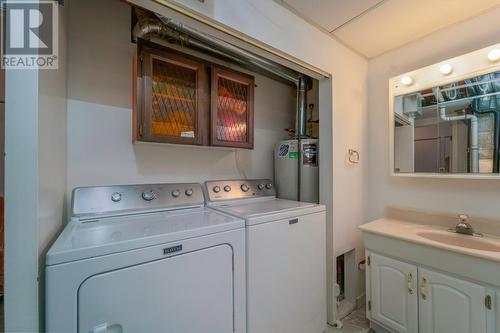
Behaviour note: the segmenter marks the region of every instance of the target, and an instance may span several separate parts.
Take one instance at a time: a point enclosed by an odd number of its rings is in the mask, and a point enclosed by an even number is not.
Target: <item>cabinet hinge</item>
[[[492,308],[492,299],[490,295],[487,295],[485,298],[485,305],[486,309],[491,310]]]
[[[370,266],[371,264],[371,260],[369,255],[366,260],[367,265]]]
[[[369,299],[368,304],[368,310],[371,311],[371,302]]]

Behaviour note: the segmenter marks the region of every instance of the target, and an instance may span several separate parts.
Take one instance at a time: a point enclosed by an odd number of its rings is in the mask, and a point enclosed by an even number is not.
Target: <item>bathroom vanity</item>
[[[432,217],[398,211],[386,217],[361,226],[366,250],[366,278],[367,316],[376,332],[423,333],[500,333],[500,237],[495,223],[487,222],[471,222],[478,231],[485,232],[482,237],[458,234],[450,231],[458,222],[449,217]],[[407,218],[411,215],[416,218]]]

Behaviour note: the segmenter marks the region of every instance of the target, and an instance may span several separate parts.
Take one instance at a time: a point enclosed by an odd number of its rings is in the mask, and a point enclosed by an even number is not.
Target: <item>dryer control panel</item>
[[[196,183],[169,183],[167,184],[149,184],[127,185],[102,186],[94,187],[80,187],[73,190],[72,201],[72,216],[81,218],[92,217],[121,215],[133,212],[136,213],[154,211],[169,210],[194,207],[200,207],[204,205],[204,200],[203,191],[201,185]]]
[[[207,181],[205,184],[205,189],[208,200],[212,202],[217,201],[231,200],[240,199],[260,197],[276,196],[276,192],[272,181],[268,179],[254,179],[250,180],[246,179],[240,180],[229,180]]]

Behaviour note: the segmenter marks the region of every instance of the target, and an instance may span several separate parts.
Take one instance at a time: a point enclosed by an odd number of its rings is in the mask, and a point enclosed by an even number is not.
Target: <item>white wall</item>
[[[141,182],[188,181],[224,177],[241,177],[235,162],[235,152],[221,150],[141,145],[131,146],[130,141],[130,69],[133,46],[129,43],[130,11],[124,4],[114,0],[105,2],[94,0],[73,2],[70,15],[69,46],[68,131],[68,189],[81,185]],[[195,1],[179,1],[213,20],[332,74],[333,85],[327,79],[320,83],[320,117],[324,150],[322,157],[329,170],[322,170],[322,200],[328,207],[329,226],[335,226],[332,252],[338,254],[354,247],[361,251],[361,242],[356,226],[362,223],[364,150],[365,142],[367,61],[273,1],[265,0],[206,0],[203,5]],[[280,138],[284,122],[268,118],[273,112],[296,106],[283,101],[289,90],[257,75],[256,108],[256,151],[252,153],[238,153],[241,165],[246,167],[247,177],[272,177],[271,147],[259,151],[261,144],[268,144]],[[347,148],[359,149],[363,163],[355,167],[346,163]],[[159,5],[149,1],[137,0],[147,8]],[[334,133],[333,139],[328,133]]]
[[[286,137],[285,127],[293,127],[296,104],[296,95],[294,87],[256,74],[255,105],[255,150],[219,149],[170,145],[148,144],[131,144],[132,58],[135,45],[130,42],[130,7],[117,0],[72,1],[70,8],[68,92],[68,192],[77,186],[113,184],[197,181],[201,182],[210,179],[222,178],[255,177],[273,178],[273,163],[272,154],[274,143]]]
[[[59,17],[59,70],[6,70],[6,77],[5,188],[6,203],[5,212],[5,330],[9,332],[36,332],[43,327],[43,304],[44,300],[43,277],[45,251],[62,225],[66,177],[66,93],[65,8],[60,6]]]
[[[55,70],[43,70],[39,72],[39,111],[38,132],[39,140],[38,144],[39,154],[38,160],[39,194],[38,202],[39,238],[39,252],[43,255],[58,233],[63,223],[64,201],[66,189],[66,118],[67,104],[66,95],[67,91],[66,80],[67,75],[66,38],[66,7],[60,7],[59,14],[60,18],[59,22],[59,68]]]
[[[499,219],[500,215],[498,204],[500,200],[500,181],[482,180],[430,179],[391,178],[389,174],[388,79],[393,76],[479,49],[498,42],[500,38],[500,7],[482,15],[455,25],[373,59],[369,63],[369,78],[368,139],[370,143],[369,159],[367,172],[365,218],[366,222],[382,216],[384,207],[388,205],[454,213],[467,213],[472,215]]]
[[[320,188],[321,200],[327,207],[327,236],[333,238],[333,244],[329,242],[330,248],[329,274],[335,275],[334,257],[356,247],[358,255],[357,262],[363,257],[362,244],[357,226],[363,222],[364,191],[364,174],[363,169],[367,167],[366,137],[367,75],[368,68],[367,61],[338,42],[272,0],[207,0],[202,3],[189,0],[177,0],[176,3],[215,22],[223,28],[228,27],[281,52],[314,66],[332,75],[333,83],[329,80],[321,80],[320,85],[320,149],[322,165]],[[361,164],[353,165],[346,162],[348,148],[357,149],[361,155]],[[130,0],[146,7],[160,8],[160,6],[144,0]],[[332,321],[334,308],[329,310],[329,320]]]
[[[59,6],[59,68],[55,70],[39,70],[38,101],[38,213],[38,245],[39,267],[39,306],[40,328],[44,327],[45,310],[44,306],[45,298],[45,255],[49,247],[61,230],[65,216],[64,211],[65,207],[67,159],[66,155],[67,135],[67,101],[66,97],[67,91],[67,34],[67,6]]]
[[[5,157],[5,259],[4,267],[5,273],[5,330],[9,332],[38,332],[38,225],[37,221],[38,193],[37,189],[38,171],[38,70],[7,70],[6,74]]]

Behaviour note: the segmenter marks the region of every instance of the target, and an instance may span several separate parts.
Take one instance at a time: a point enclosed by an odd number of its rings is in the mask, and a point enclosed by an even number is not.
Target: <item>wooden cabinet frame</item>
[[[185,144],[198,145],[207,145],[209,141],[208,123],[209,107],[209,78],[207,65],[202,62],[192,57],[165,48],[161,48],[157,46],[150,46],[148,42],[141,41],[138,47],[134,60],[134,79],[137,80],[134,85],[133,102],[134,109],[133,114],[133,141],[141,141],[163,143]],[[155,135],[152,131],[152,82],[153,60],[157,59],[184,68],[195,71],[196,75],[196,88],[194,120],[194,128],[195,138],[183,137],[172,137]]]
[[[210,63],[204,60],[140,39],[134,56],[133,71],[133,95],[132,142],[142,141],[147,142],[231,147],[238,148],[253,149],[254,143],[254,77],[234,70]],[[196,89],[194,122],[195,138],[183,137],[174,137],[155,135],[152,130],[152,79],[153,63],[155,59],[196,72]],[[217,139],[217,121],[219,116],[218,103],[218,89],[219,77],[245,86],[247,91],[246,112],[247,138],[245,142],[224,141]]]
[[[252,76],[223,68],[218,66],[212,65],[211,104],[211,132],[210,141],[212,146],[221,146],[242,148],[253,149],[254,141],[254,79]],[[246,113],[247,119],[246,118],[247,126],[247,142],[236,142],[217,140],[217,121],[219,116],[218,109],[218,84],[219,78],[224,78],[231,81],[234,81],[247,87],[247,99],[246,103],[247,107]]]

